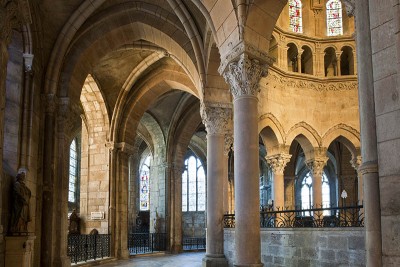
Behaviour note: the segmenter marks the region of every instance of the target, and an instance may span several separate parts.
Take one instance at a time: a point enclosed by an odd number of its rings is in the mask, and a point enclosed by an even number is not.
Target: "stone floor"
[[[120,266],[125,267],[202,267],[202,259],[206,252],[189,252],[176,255],[166,254],[157,254],[137,256],[128,260],[122,260],[97,266],[106,267]]]

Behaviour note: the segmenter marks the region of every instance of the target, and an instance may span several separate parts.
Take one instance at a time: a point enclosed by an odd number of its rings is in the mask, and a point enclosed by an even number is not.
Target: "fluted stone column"
[[[258,127],[258,100],[259,84],[261,77],[266,75],[267,65],[263,65],[257,60],[249,58],[248,52],[244,52],[236,59],[231,61],[223,71],[224,78],[229,83],[231,91],[233,95],[234,113],[234,152],[235,164],[234,168],[235,182],[235,219],[236,223],[235,236],[236,261],[234,266],[263,266],[261,262],[260,225],[259,221],[260,219],[259,208],[260,204],[259,193],[259,167],[258,142],[259,138]]]
[[[227,179],[224,169],[226,169],[225,164],[226,161],[224,156],[225,136],[232,114],[232,110],[230,104],[214,103],[201,103],[201,116],[206,127],[207,135],[207,239],[206,254],[203,260],[203,266],[229,266],[224,254],[224,228],[223,224],[224,206],[224,200],[223,189],[224,179]]]
[[[224,155],[223,172],[223,210],[224,214],[228,214],[230,210],[229,205],[229,175],[228,171],[229,157],[229,153],[233,144],[233,134],[229,131],[225,134],[224,147]]]
[[[42,211],[47,211],[42,213],[41,234],[41,262],[40,266],[47,267],[52,267],[53,251],[53,237],[54,230],[53,225],[54,214],[53,201],[54,179],[54,170],[53,166],[54,162],[54,146],[55,124],[55,94],[49,94],[44,96],[45,106],[44,138],[43,159],[43,176],[42,199]]]
[[[274,189],[273,187],[274,193],[274,208],[282,210],[285,206],[285,198],[284,175],[284,170],[288,162],[290,161],[291,155],[282,153],[282,154],[273,155],[269,156],[266,157],[267,162],[272,169],[274,174],[274,183],[273,181]]]
[[[378,267],[382,266],[382,247],[381,224],[380,192],[378,168],[377,138],[376,131],[376,121],[373,74],[371,38],[369,1],[355,1],[355,15],[357,35],[356,37],[357,49],[358,70],[360,123],[362,155],[362,164],[359,168],[363,178],[364,196],[365,223],[366,235],[365,245],[366,253],[366,263],[368,267]]]
[[[312,183],[313,201],[313,205],[316,209],[322,206],[322,180],[323,170],[327,162],[328,158],[326,157],[317,157],[310,160],[306,161],[306,166],[310,169],[312,176]]]

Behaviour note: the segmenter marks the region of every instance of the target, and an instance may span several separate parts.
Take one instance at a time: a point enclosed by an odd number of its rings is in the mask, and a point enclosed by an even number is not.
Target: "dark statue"
[[[31,192],[29,188],[25,184],[26,173],[25,170],[20,170],[16,176],[16,180],[13,186],[12,195],[11,222],[10,220],[10,233],[26,233],[28,232],[27,228],[28,224],[31,220],[30,215],[29,203],[31,196]]]
[[[81,220],[77,214],[75,209],[74,209],[69,218],[69,229],[68,233],[71,234],[80,234],[80,220]]]

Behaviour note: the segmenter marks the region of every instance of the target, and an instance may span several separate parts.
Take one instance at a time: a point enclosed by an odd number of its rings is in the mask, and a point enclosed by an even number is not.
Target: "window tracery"
[[[182,175],[182,211],[205,211],[206,195],[205,172],[200,160],[196,156],[191,155],[188,159],[185,160],[185,170]]]
[[[78,137],[77,137],[72,140],[72,141],[69,148],[69,181],[68,194],[69,210],[71,211],[74,209],[79,209],[79,190],[80,162],[80,156],[78,144]]]

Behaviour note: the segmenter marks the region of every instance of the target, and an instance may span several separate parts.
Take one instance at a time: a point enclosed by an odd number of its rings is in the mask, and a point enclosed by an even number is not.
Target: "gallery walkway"
[[[202,259],[206,252],[189,252],[175,255],[169,254],[157,254],[137,256],[128,260],[114,261],[116,262],[109,263],[102,265],[97,265],[103,267],[112,267],[116,266],[129,267],[202,267]]]

